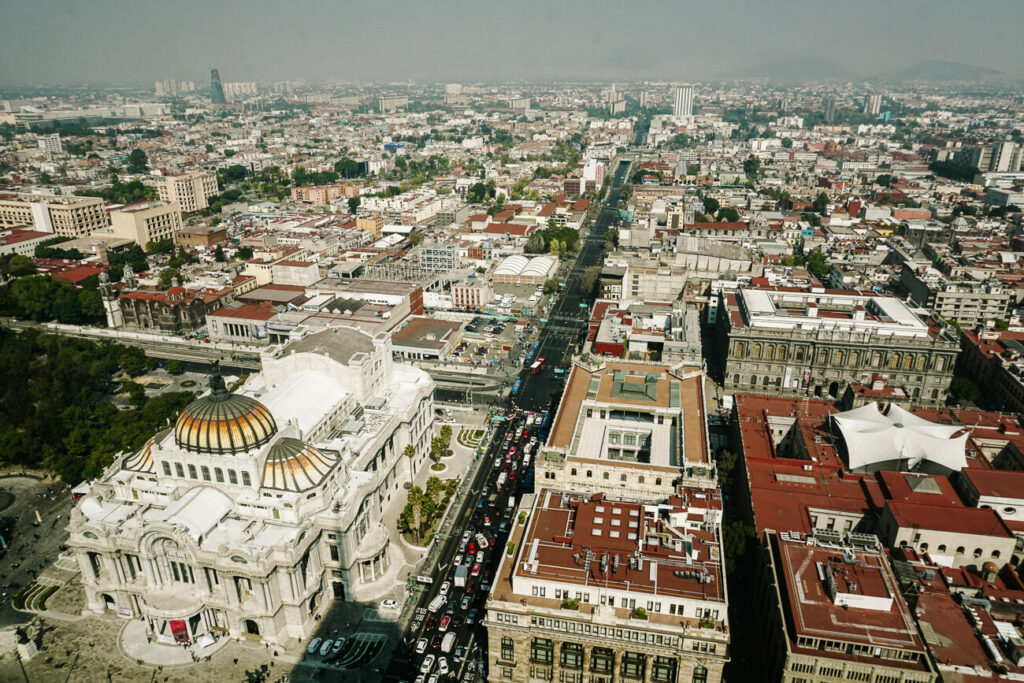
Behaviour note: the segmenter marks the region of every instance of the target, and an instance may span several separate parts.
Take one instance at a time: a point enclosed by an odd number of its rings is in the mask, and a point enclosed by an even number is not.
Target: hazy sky
[[[806,59],[835,62],[860,75],[898,70],[924,59],[942,59],[998,69],[1012,76],[1024,75],[1023,2],[1019,0],[663,0],[532,0],[492,2],[488,0],[374,0],[0,0],[0,84],[144,82],[173,77],[208,82],[210,68],[217,67],[224,81],[275,79],[339,80],[610,79],[698,79],[728,76],[739,69],[780,60]]]

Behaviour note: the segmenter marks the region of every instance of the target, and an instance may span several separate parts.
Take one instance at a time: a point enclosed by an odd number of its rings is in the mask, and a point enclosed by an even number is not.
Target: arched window
[[[768,344],[765,348],[764,358],[767,360],[773,359],[774,355],[774,345]]]
[[[641,476],[638,477],[638,484],[644,484],[645,482],[645,477],[641,475]]]
[[[752,387],[756,387],[757,383],[757,376],[751,376],[750,381],[750,386]]]
[[[937,549],[937,552],[941,553],[945,553],[947,548],[945,544],[940,544]]]
[[[745,356],[746,350],[746,346],[744,342],[737,342],[735,349],[735,354],[737,357],[741,357]]]
[[[627,475],[625,474],[621,474],[620,477],[620,481],[622,482],[626,482],[627,480]]]
[[[845,355],[843,351],[840,350],[835,352],[833,360],[833,364],[841,366],[845,359]]]
[[[999,550],[993,550],[991,554],[991,558],[993,559],[997,559],[999,558],[1001,554]]]
[[[900,354],[896,353],[892,353],[889,358],[889,363],[888,365],[890,369],[895,369],[899,367],[900,358]]]
[[[603,479],[605,480],[609,480],[610,476],[609,472],[604,472],[603,475]]]
[[[795,350],[795,355],[794,357],[795,361],[804,361],[805,350],[803,346],[798,346]]]
[[[857,367],[859,363],[859,352],[853,351],[850,355],[850,367]]]
[[[926,356],[922,354],[917,357],[916,369],[919,371],[925,370],[926,366]]]
[[[768,375],[764,376],[762,382],[763,386],[767,388],[770,385],[771,379]]]
[[[956,550],[956,555],[961,555],[965,553],[965,547],[963,546],[958,546]]]
[[[936,359],[935,366],[935,370],[940,372],[944,370],[946,365],[946,356],[941,356]]]
[[[752,350],[751,357],[755,359],[760,359],[762,352],[762,347],[759,343],[753,345]]]
[[[974,558],[979,558],[982,556],[983,552],[981,548],[977,546],[974,550],[973,555]]]
[[[785,346],[780,345],[777,349],[776,354],[776,359],[781,360],[785,360],[787,356],[787,350]]]
[[[906,354],[903,359],[902,370],[911,370],[913,362],[913,354]]]

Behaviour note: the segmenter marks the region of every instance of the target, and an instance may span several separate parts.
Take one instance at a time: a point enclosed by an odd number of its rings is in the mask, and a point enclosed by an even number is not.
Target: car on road
[[[443,596],[447,596],[448,593],[451,587],[451,581],[445,581],[440,587],[439,591],[439,595]]]
[[[449,671],[448,662],[445,657],[441,657],[438,661],[438,670],[441,675],[446,675]]]
[[[333,645],[333,641],[329,639],[323,642],[320,648],[319,653],[320,657],[326,656],[330,652]]]
[[[457,604],[453,599],[448,605],[445,611],[448,616],[452,615],[456,611]]]
[[[470,604],[471,600],[471,596],[467,594],[463,598],[460,604],[460,609],[463,611],[467,610]]]
[[[457,554],[453,560],[453,565],[456,566],[460,565],[463,563],[464,555],[460,553],[461,554]]]
[[[428,683],[439,683],[439,675],[435,673],[435,674],[431,675],[427,682]]]
[[[466,619],[466,625],[472,625],[476,623],[478,614],[479,612],[478,608],[473,608],[468,612]]]
[[[419,674],[414,681],[414,683],[426,683],[426,676],[423,674]]]
[[[385,609],[397,609],[398,605],[397,601],[393,599],[386,599],[380,602],[380,608]]]
[[[441,643],[441,635],[435,634],[432,638],[430,644],[430,648],[435,650],[439,648]]]
[[[475,559],[475,561],[479,563],[483,563],[484,562],[485,554],[483,550],[477,552]]]
[[[483,522],[484,526],[490,526],[491,522],[489,514],[484,516],[484,520]]]
[[[463,645],[457,646],[453,655],[453,661],[456,663],[461,663],[465,649]]]
[[[442,619],[439,626],[439,631],[443,633],[443,632],[447,631],[449,624],[451,620],[451,617],[446,615]]]
[[[474,564],[471,571],[471,575],[474,576],[478,576],[480,572],[481,568],[481,564],[479,563],[474,563]]]
[[[435,655],[431,654],[424,659],[422,664],[420,668],[420,672],[424,674],[428,673],[433,669],[436,659]]]
[[[347,640],[343,637],[340,637],[335,640],[331,650],[331,654],[337,654],[341,650]]]
[[[426,651],[428,644],[428,639],[424,637],[419,640],[416,647],[416,651],[419,655]]]
[[[322,642],[322,638],[316,637],[310,642],[307,648],[307,653],[312,654],[316,653],[319,647]]]
[[[483,549],[487,549],[488,545],[487,538],[482,534],[478,533],[475,538],[476,542],[478,548]]]
[[[470,530],[466,530],[463,535],[461,541],[462,545],[465,545],[470,539],[472,535]]]

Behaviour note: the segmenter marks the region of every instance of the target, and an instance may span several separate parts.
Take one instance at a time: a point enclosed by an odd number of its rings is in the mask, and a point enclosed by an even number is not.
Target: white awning
[[[876,403],[872,402],[859,408],[833,416],[845,442],[848,458],[848,467],[853,470],[888,461],[905,461],[908,468],[912,469],[923,461],[930,461],[953,471],[958,471],[966,467],[966,432],[953,439],[953,435],[962,430],[963,426],[936,424],[915,415],[896,405],[891,405],[886,414],[881,413]]]

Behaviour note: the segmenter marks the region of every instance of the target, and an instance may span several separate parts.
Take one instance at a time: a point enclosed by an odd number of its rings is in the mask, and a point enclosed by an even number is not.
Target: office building
[[[703,375],[698,372],[676,373],[663,364],[616,360],[586,355],[575,359],[547,441],[535,463],[535,476],[539,484],[586,493],[609,492],[651,502],[661,501],[672,495],[678,482],[697,487],[715,487],[714,466],[710,459],[702,406],[704,401]]]
[[[212,104],[226,104],[226,100],[222,82],[217,69],[213,69],[211,72],[211,78],[210,95]]]
[[[104,200],[97,197],[85,197],[61,195],[42,195],[23,193],[0,193],[0,227],[34,226],[34,230],[71,238],[87,235],[108,225],[107,213],[104,208]]]
[[[944,402],[959,348],[953,331],[929,319],[922,319],[898,298],[814,287],[802,289],[775,287],[756,277],[750,286],[719,293],[717,324],[724,374],[725,391],[764,392],[776,395],[802,395],[840,397],[846,385],[852,382],[869,383],[873,375],[882,375],[890,386],[903,388],[916,402],[938,404]]]
[[[647,683],[718,682],[729,655],[728,603],[721,549],[721,497],[718,492],[682,488],[663,503],[643,505],[629,493],[619,495],[589,494],[541,487],[536,494],[523,496],[519,511],[525,514],[525,524],[515,524],[507,546],[512,552],[503,553],[487,603],[486,619],[489,680],[515,683],[540,680],[603,683],[628,680]]]
[[[682,85],[674,87],[673,94],[673,116],[678,117],[687,117],[692,116],[694,99],[693,85]]]
[[[133,240],[141,246],[145,246],[147,242],[154,242],[166,239],[176,240],[178,234],[183,228],[180,207],[177,202],[148,201],[125,206],[111,212],[111,231],[115,236]]]
[[[757,593],[759,624],[755,631],[761,635],[765,680],[789,682],[861,681],[865,683],[932,683],[939,678],[911,610],[904,600],[889,561],[873,536],[861,535],[849,546],[805,535],[767,531],[763,543],[764,570]]]
[[[217,178],[215,172],[197,170],[175,175],[164,176],[159,179],[157,185],[160,200],[166,202],[178,202],[183,213],[190,213],[204,209],[209,206],[208,199],[218,194],[218,187]]]
[[[72,510],[67,545],[80,566],[89,612],[114,612],[144,621],[152,638],[163,643],[189,643],[214,632],[275,647],[309,637],[334,599],[372,602],[394,588],[402,562],[394,563],[388,530],[396,520],[383,518],[383,511],[427,453],[433,414],[433,382],[424,371],[395,362],[388,335],[372,336],[343,326],[303,336],[262,354],[262,371],[251,376],[237,393],[228,392],[221,377],[213,376],[210,391],[187,406],[172,427],[159,431],[138,451],[119,455]],[[421,456],[414,460],[401,455],[407,443]]]

